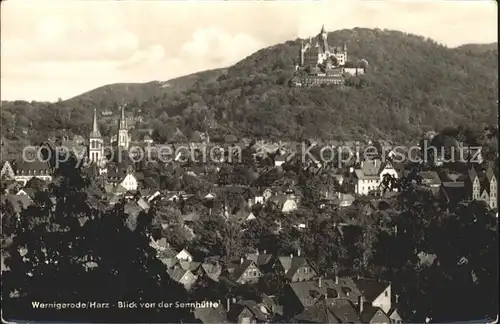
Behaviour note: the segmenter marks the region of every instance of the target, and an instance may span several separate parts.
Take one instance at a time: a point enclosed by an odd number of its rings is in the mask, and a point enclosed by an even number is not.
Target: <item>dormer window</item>
[[[327,290],[327,294],[329,298],[337,298],[338,296],[338,294],[336,290],[332,288],[328,288]]]
[[[316,298],[321,294],[316,290],[310,290],[309,293],[310,297],[315,298]]]

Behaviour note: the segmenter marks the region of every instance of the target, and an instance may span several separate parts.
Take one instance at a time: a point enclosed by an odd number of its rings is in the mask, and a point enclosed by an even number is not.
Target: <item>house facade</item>
[[[48,181],[52,181],[52,168],[48,162],[36,161],[15,161],[13,162],[5,161],[2,167],[1,172],[1,178],[6,179],[14,180],[21,183],[25,185],[33,178],[37,178],[41,180]]]
[[[369,279],[365,279],[363,278],[355,280],[355,284],[361,292],[365,301],[370,304],[374,307],[378,307],[382,310],[387,314],[390,312],[392,306],[391,299],[392,301],[391,292],[391,284],[387,282],[377,280]]]
[[[354,183],[355,193],[359,195],[367,195],[372,192],[378,191],[383,180],[385,175],[389,175],[394,178],[398,178],[398,173],[390,163],[382,163],[382,161],[378,159],[361,161],[360,167],[354,170]]]
[[[251,260],[246,260],[242,258],[239,263],[233,263],[229,265],[226,269],[227,274],[238,284],[257,283],[262,275],[261,271],[255,263]]]

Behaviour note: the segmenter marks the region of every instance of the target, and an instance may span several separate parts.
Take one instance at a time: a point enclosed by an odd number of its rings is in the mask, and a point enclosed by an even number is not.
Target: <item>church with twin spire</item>
[[[94,111],[92,129],[89,138],[88,155],[88,159],[90,163],[94,163],[99,166],[105,166],[106,162],[107,162],[104,149],[104,140],[99,130],[98,123],[97,115],[97,111],[95,108]],[[130,143],[130,137],[126,118],[125,117],[125,104],[121,108],[121,114],[118,126],[115,145],[119,150],[124,151],[128,151]]]

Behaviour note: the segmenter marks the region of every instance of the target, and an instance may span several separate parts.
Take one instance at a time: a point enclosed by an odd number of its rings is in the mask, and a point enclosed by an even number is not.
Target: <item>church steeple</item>
[[[328,45],[328,34],[325,29],[325,28],[323,23],[322,28],[320,33],[318,36],[320,45],[322,48],[324,52],[328,51],[329,46]]]
[[[97,164],[102,163],[104,155],[103,139],[99,130],[98,126],[96,109],[94,109],[93,121],[92,130],[90,134],[89,139],[88,157],[90,161]]]
[[[125,106],[127,105],[123,105],[121,108],[121,118],[119,122],[119,129],[127,129],[127,124],[125,116]]]
[[[91,130],[90,138],[100,138],[102,137],[98,128],[97,115],[96,109],[94,107],[93,121],[92,132]]]
[[[121,106],[121,117],[119,123],[118,132],[117,136],[118,146],[127,150],[128,150],[129,146],[129,137],[127,124],[125,116],[125,112],[124,110],[126,105]]]

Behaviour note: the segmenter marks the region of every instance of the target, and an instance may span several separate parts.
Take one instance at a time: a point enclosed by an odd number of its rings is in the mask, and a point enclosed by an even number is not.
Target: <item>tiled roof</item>
[[[373,318],[377,312],[382,311],[379,307],[375,307],[367,303],[363,305],[363,311],[360,315],[361,322],[364,323],[370,323]]]
[[[326,295],[328,299],[334,299],[339,298],[352,301],[352,302],[356,303],[361,295],[360,291],[352,279],[347,277],[340,277],[337,284],[334,279],[322,279],[320,285],[319,280],[293,282],[289,284],[290,287],[297,297],[305,307],[315,304],[319,301]]]
[[[23,209],[25,209],[32,204],[32,199],[27,195],[14,195],[10,195],[2,196],[2,201],[8,201],[12,203],[14,210],[16,213],[20,213]]]
[[[287,279],[291,279],[295,274],[299,268],[303,267],[308,265],[312,267],[310,263],[306,258],[298,256],[291,257],[289,256],[283,256],[278,258],[278,260],[285,271],[285,276]]]
[[[487,178],[489,182],[494,178],[495,178],[495,175],[492,168],[491,169],[491,165],[486,171],[486,178]]]
[[[379,160],[367,160],[362,162],[361,170],[365,176],[373,176],[378,175],[380,170],[381,170],[381,161]]]
[[[143,210],[148,210],[150,206],[149,205],[143,198],[141,198],[137,201],[137,205]]]
[[[327,306],[323,305],[307,307],[304,311],[294,317],[294,320],[300,323],[304,322],[309,323],[341,323],[330,311]]]
[[[178,260],[174,257],[159,257],[159,260],[170,269],[171,268],[175,265],[177,264]]]
[[[464,182],[443,182],[442,185],[442,192],[448,201],[452,203],[457,203],[465,199],[466,197],[466,192],[464,184]]]
[[[211,279],[215,281],[218,281],[218,279],[222,271],[222,267],[220,264],[208,263],[202,263],[201,265],[201,269],[202,267],[204,273]]]
[[[460,188],[464,187],[464,182],[460,181],[457,182],[453,181],[449,181],[447,182],[443,182],[442,185],[446,188]]]
[[[361,180],[376,180],[381,178],[377,175],[368,175],[364,174],[362,170],[360,169],[356,169],[355,172],[356,177]]]
[[[270,314],[267,310],[265,306],[261,305],[260,305],[256,302],[252,300],[245,300],[238,302],[242,305],[243,305],[249,309],[256,318],[257,320],[261,322],[265,322]]]
[[[210,324],[227,323],[227,315],[221,304],[216,308],[208,308],[210,307],[196,308],[194,310],[194,314],[195,318],[199,319],[202,323],[206,324]]]
[[[357,323],[361,322],[356,309],[352,302],[347,301],[343,300],[334,300],[330,305],[329,303],[328,309],[334,314],[336,318],[340,320],[341,323]]]
[[[361,278],[354,281],[356,285],[362,293],[364,298],[368,302],[373,302],[390,284],[390,283],[382,281],[371,279]]]
[[[169,271],[168,272],[172,280],[177,281],[175,282],[180,282],[183,277],[186,273],[191,272],[188,270],[186,270],[179,267],[175,267],[177,268],[174,268]]]
[[[228,266],[228,269],[232,269],[232,277],[236,280],[238,280],[242,275],[254,262],[251,260],[243,260],[243,262],[237,263],[233,263]]]
[[[17,161],[12,164],[13,169],[16,174],[20,174],[22,172],[23,174],[27,174],[30,172],[33,174],[50,174],[51,170],[51,165],[47,162],[36,161],[32,162],[22,161]]]
[[[356,310],[353,304],[347,300],[326,300],[322,299],[317,305],[307,308],[300,314],[294,318],[300,322],[327,323],[359,323],[360,319]]]
[[[271,254],[267,254],[254,253],[250,254],[247,254],[246,256],[248,260],[251,260],[255,262],[258,267],[263,266],[268,264],[272,261],[273,257],[273,255]]]

